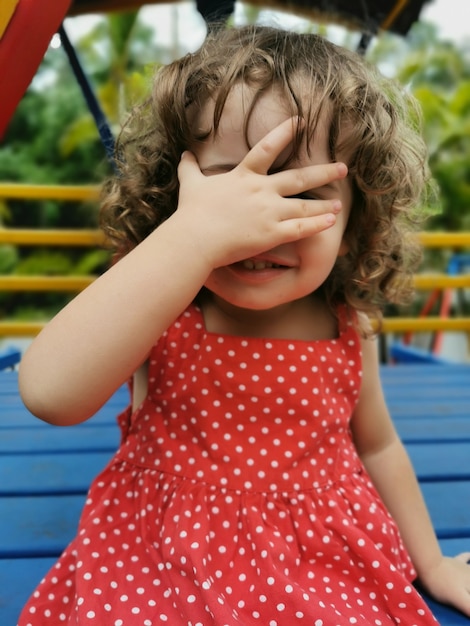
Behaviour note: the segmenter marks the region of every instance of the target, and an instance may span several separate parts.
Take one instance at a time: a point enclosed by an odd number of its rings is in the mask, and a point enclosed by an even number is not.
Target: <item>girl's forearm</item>
[[[365,466],[383,501],[398,525],[402,538],[420,578],[443,558],[425,502],[423,497],[410,460],[401,441],[397,438],[385,448],[362,458]]]
[[[93,415],[121,384],[125,382],[146,358],[151,347],[171,323],[194,298],[205,281],[210,270],[197,253],[192,254],[190,236],[186,237],[168,220],[130,253],[81,293],[47,324],[24,355],[20,368],[19,382],[23,401],[32,413],[49,422],[66,425],[82,421]]]

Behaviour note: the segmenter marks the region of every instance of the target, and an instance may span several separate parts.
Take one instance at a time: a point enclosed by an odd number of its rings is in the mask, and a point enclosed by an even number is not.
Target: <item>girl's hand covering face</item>
[[[196,157],[190,152],[183,153],[178,169],[178,174],[180,185],[178,209],[171,219],[179,220],[179,228],[185,230],[192,242],[206,258],[211,268],[224,266],[261,253],[282,244],[309,237],[333,226],[341,206],[339,185],[333,184],[347,176],[347,166],[343,163],[329,163],[289,169],[268,174],[275,161],[293,140],[297,122],[295,118],[289,118],[270,131],[231,169],[225,165],[223,173],[206,176],[201,172]],[[323,187],[328,188],[327,199],[305,198],[305,193]]]

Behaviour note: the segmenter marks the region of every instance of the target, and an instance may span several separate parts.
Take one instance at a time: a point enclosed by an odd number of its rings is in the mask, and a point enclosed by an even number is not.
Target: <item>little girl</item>
[[[49,323],[24,356],[19,377],[24,402],[33,413],[52,424],[70,425],[90,418],[125,380],[132,378],[132,405],[119,417],[123,444],[91,487],[77,535],[35,592],[20,616],[20,626],[69,624],[105,626],[206,625],[424,626],[436,622],[412,583],[416,576],[431,595],[470,614],[470,571],[466,554],[451,559],[442,556],[409,461],[388,414],[380,386],[374,322],[384,302],[404,299],[417,256],[407,233],[426,183],[425,150],[417,132],[418,116],[410,97],[365,65],[363,60],[315,35],[298,35],[263,26],[211,31],[201,49],[158,71],[151,98],[132,113],[118,144],[120,176],[108,184],[103,203],[103,226],[116,251],[116,263]]]

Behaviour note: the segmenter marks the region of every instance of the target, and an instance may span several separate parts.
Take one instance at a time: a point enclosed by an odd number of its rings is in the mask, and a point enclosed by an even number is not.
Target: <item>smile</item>
[[[263,270],[272,268],[277,269],[284,268],[285,266],[267,261],[247,259],[241,262],[244,268],[248,270]]]

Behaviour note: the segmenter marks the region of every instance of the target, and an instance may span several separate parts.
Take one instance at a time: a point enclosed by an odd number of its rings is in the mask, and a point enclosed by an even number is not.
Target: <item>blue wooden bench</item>
[[[106,463],[118,445],[119,434],[115,419],[118,411],[128,403],[127,389],[120,389],[92,420],[71,429],[50,426],[32,417],[23,406],[18,395],[16,371],[0,371],[0,626],[14,626],[20,609],[38,582],[54,562],[68,541],[74,536],[78,519],[90,481]],[[408,364],[382,367],[382,377],[389,407],[399,432],[405,443],[415,467],[444,553],[451,554],[470,549],[470,365],[452,365]],[[453,610],[427,599],[442,626],[469,625],[470,620]]]

